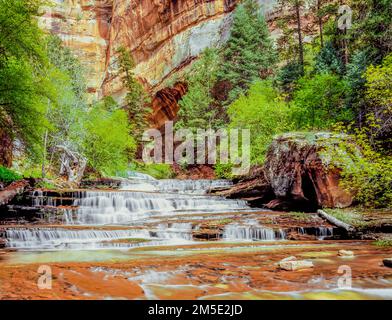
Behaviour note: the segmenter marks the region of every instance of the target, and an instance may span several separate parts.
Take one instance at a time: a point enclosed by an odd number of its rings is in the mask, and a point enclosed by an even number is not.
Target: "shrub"
[[[9,184],[15,181],[21,180],[22,178],[22,176],[13,171],[2,166],[0,166],[0,182],[2,182],[6,184]]]
[[[169,179],[174,177],[174,173],[171,166],[167,164],[152,164],[136,163],[132,163],[130,169],[141,173],[147,174],[157,179]]]
[[[256,82],[252,85],[246,95],[242,95],[234,102],[230,106],[228,110],[230,121],[230,128],[249,129],[251,134],[251,162],[254,164],[263,164],[267,150],[275,135],[291,130],[291,125],[289,121],[290,108],[280,97],[276,89],[273,89],[272,82],[268,80]]]
[[[112,111],[108,111],[98,105],[89,112],[85,125],[86,129],[86,137],[84,141],[83,153],[87,158],[89,167],[94,169],[100,173],[106,175],[110,175],[120,170],[126,170],[129,158],[132,156],[136,148],[135,142],[130,133],[130,128],[128,122],[127,115],[124,110],[119,109]]]
[[[337,76],[329,73],[318,74],[313,77],[303,77],[298,82],[298,88],[295,92],[293,102],[294,107],[293,118],[298,129],[328,129],[335,123],[341,121],[348,121],[352,119],[351,110],[345,107],[345,101],[346,83]]]
[[[362,130],[351,136],[355,143],[343,143],[337,148],[324,150],[332,160],[331,165],[342,169],[341,173],[342,179],[341,181],[342,187],[351,192],[358,203],[366,207],[384,208],[388,208],[392,207],[392,161],[391,157],[385,156],[374,150],[371,146],[366,132]]]

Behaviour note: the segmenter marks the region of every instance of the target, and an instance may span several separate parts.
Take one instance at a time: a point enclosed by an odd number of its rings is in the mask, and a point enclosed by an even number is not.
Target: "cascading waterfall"
[[[82,244],[99,242],[137,238],[149,238],[151,234],[146,230],[134,230],[130,229],[124,230],[75,230],[56,228],[24,229],[21,229],[7,229],[5,235],[8,242],[8,246],[14,248],[43,248],[47,247],[50,248],[62,245],[63,244]]]
[[[325,238],[330,237],[334,235],[333,228],[329,227],[318,227],[316,231],[316,236],[317,236],[319,240],[324,240]]]
[[[93,225],[126,224],[139,221],[144,221],[149,218],[166,216],[180,214],[191,214],[207,212],[210,213],[229,212],[245,210],[252,211],[243,200],[230,200],[220,197],[196,196],[192,195],[137,192],[122,191],[118,192],[90,191],[86,191],[82,198],[75,200],[74,205],[77,209],[71,218],[67,212],[66,222],[71,223]]]
[[[275,230],[271,228],[266,227],[259,225],[257,221],[250,221],[244,224],[234,223],[228,224],[225,228],[223,238],[226,240],[236,240],[259,241],[268,241],[283,240],[287,237],[284,231],[280,229]]]
[[[36,250],[78,249],[127,248],[134,246],[165,244],[185,244],[193,241],[194,234],[200,236],[200,225],[198,221],[235,219],[239,212],[250,213],[257,210],[249,207],[245,201],[207,195],[209,189],[230,186],[232,182],[223,180],[156,180],[146,175],[133,173],[132,179],[124,179],[121,190],[115,191],[91,190],[67,191],[61,192],[36,190],[32,195],[32,205],[38,207],[53,207],[44,215],[48,223],[62,222],[63,226],[46,228],[8,228],[5,233],[8,247]],[[240,222],[232,222],[226,225],[223,231],[223,239],[229,241],[273,241],[286,239],[286,233],[283,229],[267,227],[259,224],[258,219],[248,219]],[[333,228],[317,227],[304,228],[298,227],[296,233],[314,235],[320,240],[333,235]],[[155,191],[140,191],[146,189]]]
[[[110,244],[114,247],[129,247],[114,241],[119,240],[139,238],[149,240],[146,245],[167,241],[171,243],[186,243],[192,240],[192,228],[198,228],[190,223],[163,223],[167,217],[177,217],[208,213],[212,215],[220,213],[246,211],[253,211],[247,205],[245,201],[237,200],[229,200],[221,197],[205,195],[210,188],[230,186],[231,182],[220,180],[156,180],[146,175],[133,173],[132,179],[124,179],[122,190],[114,191],[88,190],[69,192],[59,195],[54,192],[35,191],[32,195],[33,206],[41,207],[68,204],[68,208],[57,210],[63,213],[63,227],[20,229],[7,229],[6,236],[8,246],[13,248],[32,249],[87,249],[101,248],[104,242],[106,248]],[[55,221],[50,214],[47,218],[50,222]],[[155,190],[154,192],[140,191],[145,189]],[[136,226],[143,226],[143,229],[134,229]],[[105,225],[107,230],[97,228]],[[58,218],[59,213],[52,213]]]
[[[124,179],[122,183],[121,190],[138,191],[158,191],[168,193],[183,193],[188,194],[201,195],[206,194],[210,190],[216,188],[222,188],[231,186],[233,182],[226,180],[183,180],[167,179],[161,180],[139,179]]]

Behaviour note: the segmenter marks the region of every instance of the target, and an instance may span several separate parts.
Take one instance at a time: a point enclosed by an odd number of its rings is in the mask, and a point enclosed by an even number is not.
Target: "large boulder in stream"
[[[304,210],[314,210],[319,207],[338,208],[342,208],[350,206],[353,200],[352,196],[340,186],[340,169],[331,166],[331,160],[328,156],[328,148],[338,148],[342,143],[351,143],[347,136],[338,134],[328,133],[288,133],[277,137],[270,146],[264,169],[264,173],[275,195],[275,199],[266,205],[271,209],[291,209],[296,208]]]

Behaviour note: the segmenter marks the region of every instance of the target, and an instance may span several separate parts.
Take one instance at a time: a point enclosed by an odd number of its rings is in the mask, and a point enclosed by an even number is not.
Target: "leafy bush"
[[[126,112],[120,109],[112,111],[108,111],[98,105],[91,109],[87,117],[85,125],[86,129],[86,136],[83,147],[83,153],[87,158],[89,166],[102,174],[110,175],[120,170],[125,170],[128,164],[128,160],[134,152],[136,148],[135,140],[130,135],[130,129]]]
[[[352,119],[352,114],[350,109],[346,108],[344,101],[346,88],[346,83],[337,76],[329,73],[318,74],[313,77],[304,77],[299,80],[297,89],[294,94],[293,105],[293,120],[295,121],[297,129],[327,129],[337,122],[342,121],[348,121]]]
[[[366,85],[365,83],[366,91],[366,97],[369,111],[368,116],[368,121],[369,132],[372,138],[382,140],[383,144],[390,147],[392,144],[392,125],[391,121],[392,117],[392,54],[389,54],[383,61],[381,65],[377,66],[370,65],[365,73]]]
[[[214,167],[215,174],[217,178],[222,179],[231,179],[233,178],[232,169],[233,165],[229,163],[230,164],[223,164],[217,163]]]
[[[136,162],[138,163],[132,163],[130,167],[130,169],[141,173],[147,174],[157,179],[169,179],[174,177],[174,173],[171,166],[167,164],[148,164],[142,163]]]
[[[384,208],[388,208],[392,207],[392,161],[391,157],[383,155],[373,149],[369,142],[367,133],[363,130],[361,131],[357,130],[356,134],[352,136],[352,140],[356,143],[343,143],[337,148],[324,150],[333,160],[330,164],[341,169],[341,173],[342,179],[341,183],[344,188],[352,193],[358,203],[366,207]]]
[[[287,103],[285,103],[279,95],[276,89],[273,89],[272,82],[268,80],[256,82],[251,86],[247,94],[241,96],[234,102],[230,105],[228,111],[231,122],[230,123],[230,128],[249,129],[251,134],[251,163],[256,164],[263,164],[267,150],[275,135],[291,130],[291,125],[289,121],[290,109]]]
[[[22,178],[22,176],[21,176],[15,172],[2,166],[0,166],[0,182],[2,182],[6,184],[9,184],[15,181],[21,180]]]

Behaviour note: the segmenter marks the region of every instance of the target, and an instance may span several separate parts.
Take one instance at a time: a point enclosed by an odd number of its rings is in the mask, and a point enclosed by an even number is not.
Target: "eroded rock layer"
[[[163,89],[160,85],[163,80],[175,73],[191,62],[201,51],[207,47],[219,44],[227,38],[230,27],[230,14],[239,0],[186,0],[182,1],[172,0],[55,0],[55,6],[45,9],[45,14],[39,19],[43,28],[59,36],[75,53],[80,59],[86,70],[86,75],[90,96],[96,98],[105,95],[112,95],[120,101],[125,93],[122,85],[117,76],[116,51],[120,45],[130,49],[137,65],[135,71],[139,79],[145,84],[146,88],[151,89],[155,92]]]

